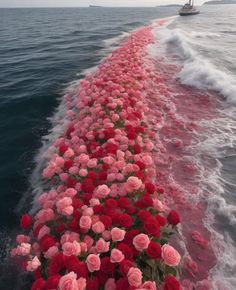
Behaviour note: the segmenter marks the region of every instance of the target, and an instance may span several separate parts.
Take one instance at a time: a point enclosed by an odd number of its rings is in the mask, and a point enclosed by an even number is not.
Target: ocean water
[[[114,49],[122,43],[131,31],[145,25],[152,25],[155,19],[176,15],[176,8],[75,8],[77,9],[0,9],[0,165],[0,198],[0,240],[1,244],[0,259],[0,289],[27,289],[22,283],[22,278],[15,278],[15,272],[6,273],[9,266],[6,260],[7,252],[12,239],[18,227],[18,218],[24,211],[34,208],[34,197],[41,191],[40,174],[43,153],[53,138],[59,134],[63,127],[64,106],[61,97],[66,90],[72,90],[78,81]],[[186,181],[183,177],[188,175],[185,170],[180,177],[173,169],[172,181],[175,185],[181,185],[187,192],[190,187],[198,192],[194,199],[200,201],[207,196],[207,204],[203,219],[204,225],[211,234],[210,242],[218,260],[209,272],[213,282],[213,289],[220,289],[221,281],[224,289],[236,289],[236,230],[236,95],[236,5],[201,6],[201,14],[191,17],[173,17],[167,26],[160,28],[153,27],[156,43],[150,46],[150,54],[156,60],[167,80],[172,96],[179,100],[179,104],[173,102],[183,122],[188,113],[180,104],[187,102],[186,90],[196,107],[187,107],[188,111],[196,115],[194,120],[202,129],[195,131],[191,142],[186,141],[185,151],[179,155],[180,161],[176,166],[185,159],[197,168],[197,173]],[[16,282],[13,288],[10,282],[13,276]],[[165,69],[174,67],[170,75]],[[181,90],[185,90],[185,96],[180,95]]]

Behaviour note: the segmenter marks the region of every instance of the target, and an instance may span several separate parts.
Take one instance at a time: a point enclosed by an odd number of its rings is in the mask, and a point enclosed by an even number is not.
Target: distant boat
[[[99,8],[103,6],[93,5],[89,5],[90,8]]]
[[[184,16],[199,14],[200,12],[196,7],[195,9],[193,2],[195,0],[189,0],[189,3],[186,3],[179,11],[179,15]]]

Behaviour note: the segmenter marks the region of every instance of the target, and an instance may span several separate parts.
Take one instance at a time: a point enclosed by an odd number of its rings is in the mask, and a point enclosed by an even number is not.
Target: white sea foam
[[[128,37],[130,33],[128,32],[124,32],[119,35],[115,37],[104,40],[103,41],[104,46],[109,49],[113,49],[118,47],[120,46],[122,41],[123,41]]]
[[[207,136],[205,133],[199,134],[199,142],[188,149],[196,151],[195,160],[198,160],[199,167],[201,170],[201,185],[202,191],[208,192],[207,199],[208,203],[208,207],[205,220],[205,225],[211,233],[211,243],[218,260],[217,265],[211,270],[211,274],[214,285],[214,289],[219,289],[236,290],[236,260],[235,262],[236,252],[235,242],[229,234],[230,230],[233,234],[236,227],[236,205],[230,202],[230,198],[231,192],[226,192],[225,187],[226,182],[230,183],[231,188],[235,188],[236,184],[232,183],[222,176],[223,166],[228,166],[222,164],[221,159],[229,156],[231,150],[236,151],[236,126],[235,117],[236,111],[235,107],[226,107],[220,114],[219,118],[214,119],[201,122],[200,126],[207,128]],[[225,228],[230,227],[229,231]]]
[[[165,29],[155,31],[154,33],[159,40],[162,45],[162,52],[167,50],[171,50],[171,53],[177,55],[181,62],[182,68],[178,75],[181,82],[186,85],[194,86],[200,89],[205,89],[214,90],[218,92],[227,98],[231,102],[236,104],[236,80],[230,72],[224,71],[214,65],[207,59],[200,55],[191,45],[192,42],[196,41],[195,37],[201,36],[208,37],[217,36],[213,33],[206,33],[192,32],[187,34],[181,30],[177,28],[172,30],[167,28],[163,28]]]
[[[198,194],[194,196],[196,199],[207,196],[208,206],[204,222],[206,226],[211,233],[211,244],[218,260],[217,264],[210,272],[214,286],[214,290],[236,290],[236,244],[233,238],[236,228],[236,206],[232,199],[233,193],[226,189],[226,185],[236,193],[236,183],[226,175],[223,175],[223,169],[228,166],[223,163],[224,158],[229,158],[236,155],[236,108],[226,104],[219,112],[218,116],[210,120],[202,121],[199,125],[205,129],[197,133],[196,142],[185,149],[192,157],[191,162],[196,165],[199,170],[198,179],[200,185]],[[186,33],[179,29],[175,29],[171,30],[166,27],[154,29],[154,33],[157,43],[150,46],[149,51],[152,57],[157,57],[167,63],[173,63],[182,68],[178,76],[181,82],[198,88],[218,91],[230,101],[236,103],[236,80],[224,71],[219,70],[205,58],[203,57],[193,48],[196,43],[198,38],[212,38],[219,37],[218,34],[203,32],[195,32]],[[228,168],[231,174],[233,169]]]

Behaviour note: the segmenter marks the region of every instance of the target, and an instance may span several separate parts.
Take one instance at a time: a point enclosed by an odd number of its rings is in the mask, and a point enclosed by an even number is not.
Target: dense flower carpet
[[[24,214],[21,219],[22,234],[17,235],[17,244],[10,254],[20,261],[24,271],[32,272],[35,279],[31,289],[50,290],[54,289],[67,290],[94,290],[98,289],[113,290],[140,290],[144,289],[151,290],[159,289],[170,290],[181,290],[178,280],[181,256],[170,241],[173,235],[175,240],[179,238],[175,226],[181,221],[178,212],[174,210],[174,206],[168,206],[165,201],[165,186],[160,184],[156,176],[156,167],[152,156],[158,156],[158,149],[155,143],[155,136],[158,132],[153,131],[148,116],[149,108],[146,100],[145,89],[147,85],[147,79],[152,73],[148,63],[143,61],[147,55],[147,46],[153,42],[152,27],[144,27],[130,34],[129,38],[100,65],[95,73],[87,75],[73,92],[66,95],[68,125],[64,133],[51,146],[52,153],[42,173],[43,179],[47,182],[48,190],[42,193],[38,200],[39,209],[35,215]]]

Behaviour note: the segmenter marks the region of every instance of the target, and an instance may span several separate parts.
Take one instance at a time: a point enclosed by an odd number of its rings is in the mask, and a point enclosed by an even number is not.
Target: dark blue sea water
[[[150,24],[152,20],[176,14],[175,8],[87,8],[60,8],[58,9],[0,9],[0,142],[0,244],[0,260],[4,260],[10,240],[11,232],[18,227],[19,217],[25,209],[30,209],[31,205],[29,203],[18,206],[20,200],[26,193],[29,197],[31,193],[29,178],[35,166],[34,157],[41,146],[42,136],[46,135],[50,126],[49,118],[57,107],[63,92],[70,83],[83,77],[83,71],[96,65],[125,37],[125,33],[146,24]],[[17,282],[13,287],[9,282],[12,277],[0,274],[0,290],[20,289]],[[5,272],[3,264],[0,268],[0,272]]]

